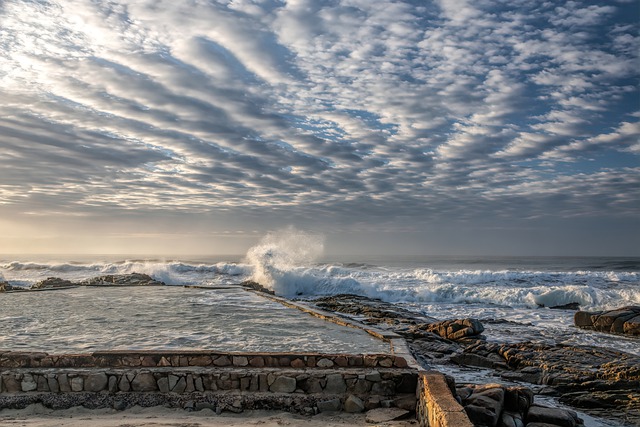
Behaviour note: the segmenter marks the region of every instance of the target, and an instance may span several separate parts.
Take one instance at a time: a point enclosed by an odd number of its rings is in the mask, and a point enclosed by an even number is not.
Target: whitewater
[[[243,257],[215,259],[181,259],[98,257],[74,257],[60,261],[0,255],[0,280],[15,286],[28,286],[50,276],[76,281],[107,274],[145,273],[169,285],[194,285],[216,288],[253,280],[285,297],[305,299],[338,294],[355,294],[398,304],[413,311],[440,319],[470,317],[478,318],[486,325],[487,340],[511,342],[522,340],[543,341],[557,343],[603,345],[640,355],[640,343],[637,339],[579,330],[573,327],[573,310],[553,308],[577,302],[581,310],[600,310],[640,304],[640,258],[600,257],[383,257],[372,258],[344,257],[339,261],[323,259],[323,238],[309,234],[289,231],[285,233],[267,235]]]

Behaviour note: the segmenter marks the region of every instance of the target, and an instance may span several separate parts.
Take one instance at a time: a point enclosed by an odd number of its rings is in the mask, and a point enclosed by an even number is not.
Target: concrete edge
[[[392,355],[404,358],[409,368],[419,370],[423,369],[413,356],[404,338],[400,335],[391,331],[386,331],[367,325],[361,323],[336,313],[319,309],[281,297],[269,294],[252,289],[244,289],[248,291],[260,296],[279,303],[287,307],[294,308],[318,318],[346,327],[350,327],[362,330],[377,338],[389,343],[390,351]]]
[[[436,371],[427,371],[423,370],[419,372],[418,391],[418,402],[417,419],[422,427],[474,427],[461,404],[455,399],[450,389],[444,374]]]

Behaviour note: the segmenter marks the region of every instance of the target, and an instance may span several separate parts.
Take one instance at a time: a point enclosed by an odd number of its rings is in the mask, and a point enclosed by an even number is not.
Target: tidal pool
[[[63,290],[0,294],[0,349],[16,351],[44,351],[50,353],[66,353],[105,350],[197,349],[223,351],[266,352],[369,353],[389,353],[389,345],[360,330],[337,325],[284,306],[237,287],[198,289],[173,286],[156,287],[81,287]]]

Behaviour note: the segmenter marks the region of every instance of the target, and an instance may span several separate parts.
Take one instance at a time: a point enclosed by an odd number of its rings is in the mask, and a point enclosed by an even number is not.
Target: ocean
[[[412,256],[366,257],[343,257],[339,260],[322,259],[316,244],[290,244],[262,242],[242,257],[179,257],[174,258],[107,256],[0,256],[0,281],[6,281],[15,286],[27,286],[51,276],[77,281],[100,275],[138,272],[147,274],[169,285],[195,285],[218,288],[254,279],[284,297],[310,299],[320,296],[349,293],[380,299],[438,319],[473,317],[479,319],[486,327],[485,335],[489,341],[505,342],[524,341],[604,346],[640,355],[640,341],[634,338],[580,330],[573,326],[573,310],[550,308],[576,302],[582,310],[599,310],[640,304],[640,258],[634,257],[425,257]],[[173,313],[183,332],[189,328],[189,316],[184,309]],[[245,301],[252,308],[260,308],[260,303]],[[25,304],[24,315],[29,316],[29,304]],[[136,289],[128,288],[126,292],[136,293]],[[170,324],[172,319],[163,319]]]

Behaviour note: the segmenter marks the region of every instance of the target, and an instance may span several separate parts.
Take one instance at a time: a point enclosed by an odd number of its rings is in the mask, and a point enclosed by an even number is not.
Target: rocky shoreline
[[[50,277],[36,283],[28,287],[16,286],[12,285],[7,282],[0,282],[0,292],[16,292],[37,291],[63,289],[84,286],[165,286],[165,283],[154,279],[149,275],[138,273],[103,275],[84,280],[79,282],[75,282],[55,277]]]
[[[597,347],[541,344],[533,342],[509,343],[488,342],[482,334],[485,327],[476,319],[437,320],[385,302],[354,295],[337,295],[308,301],[319,308],[347,315],[355,320],[393,331],[403,336],[414,356],[425,369],[436,369],[440,366],[465,366],[491,370],[495,376],[519,383],[530,383],[530,387],[510,387],[496,384],[482,385],[460,384],[452,387],[473,423],[479,426],[580,426],[579,418],[570,411],[541,407],[534,402],[534,392],[540,395],[557,397],[561,403],[577,408],[588,414],[614,420],[622,426],[640,425],[640,356]]]
[[[426,369],[437,369],[444,366],[459,366],[490,370],[492,375],[510,382],[529,383],[530,387],[511,386],[496,384],[458,384],[450,377],[450,388],[474,424],[480,426],[504,427],[579,426],[581,421],[574,412],[540,406],[534,400],[534,395],[555,396],[562,403],[590,414],[614,420],[622,426],[640,425],[640,356],[603,348],[531,342],[510,343],[489,341],[483,334],[485,327],[479,320],[471,318],[440,320],[422,315],[394,304],[355,295],[344,294],[310,300],[305,302],[320,309],[342,314],[356,321],[396,333],[403,337],[416,360]],[[65,289],[82,286],[162,286],[166,284],[144,274],[133,273],[116,275],[104,275],[78,282],[55,278],[48,278],[27,288],[0,282],[0,292],[21,292]],[[640,307],[624,307],[617,310],[602,312],[575,312],[575,325],[586,329],[637,336]],[[246,281],[243,286],[259,291],[273,293],[258,284]]]

